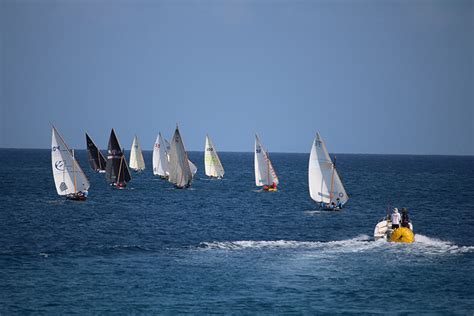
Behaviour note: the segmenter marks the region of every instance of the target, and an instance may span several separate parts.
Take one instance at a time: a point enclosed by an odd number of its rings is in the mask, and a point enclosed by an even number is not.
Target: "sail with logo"
[[[130,168],[137,172],[141,172],[141,171],[145,170],[145,164],[140,144],[139,143],[138,138],[135,134],[132,145],[130,155],[130,162],[129,164]]]
[[[108,145],[108,149],[106,169],[106,180],[113,186],[119,189],[125,188],[127,184],[131,179],[131,175],[125,157],[124,153],[120,145],[115,133],[115,129],[112,129],[110,136]]]
[[[169,174],[168,167],[168,159],[169,143],[162,137],[161,133],[159,133],[155,142],[153,150],[153,174],[159,176],[163,179],[167,179]]]
[[[86,142],[89,161],[90,166],[93,171],[101,173],[105,173],[106,163],[106,159],[89,135],[86,132]]]
[[[207,176],[213,178],[222,179],[224,175],[224,169],[218,155],[216,150],[209,136],[207,134],[206,136],[205,151],[205,155],[204,159],[205,163],[205,172]]]
[[[67,197],[67,199],[74,200],[84,201],[87,197],[90,184],[87,178],[75,157],[74,150],[70,150],[64,140],[54,126],[52,128],[52,149],[51,153],[52,165],[52,170],[55,184],[58,195]]]
[[[321,208],[328,210],[340,210],[348,200],[348,197],[344,187],[336,169],[336,159],[333,163],[326,148],[325,142],[324,142],[319,133],[317,133],[313,142],[309,162],[309,168],[308,172],[310,197],[316,202],[319,203]]]
[[[269,157],[268,152],[264,148],[257,134],[255,136],[254,158],[255,176],[256,186],[263,186],[263,191],[277,191],[277,185],[279,184],[279,180],[274,169]]]
[[[186,188],[190,187],[193,179],[193,174],[190,167],[190,163],[188,159],[188,155],[185,149],[179,130],[178,126],[177,126],[171,142],[169,156],[169,176],[168,181],[174,184],[178,188]]]

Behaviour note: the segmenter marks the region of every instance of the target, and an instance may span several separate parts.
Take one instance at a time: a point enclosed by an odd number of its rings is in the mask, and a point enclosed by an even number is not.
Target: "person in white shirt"
[[[393,212],[391,216],[392,228],[393,229],[399,228],[400,220],[400,215],[397,208],[394,208]]]

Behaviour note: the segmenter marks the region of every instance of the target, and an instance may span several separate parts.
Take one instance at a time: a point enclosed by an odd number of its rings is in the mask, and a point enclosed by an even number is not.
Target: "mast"
[[[97,157],[99,164],[99,169],[101,170],[103,169],[101,164],[100,153],[98,147],[97,150],[98,148],[97,153]]]
[[[336,165],[336,155],[334,158],[334,163],[332,163],[332,172],[331,177],[330,192],[330,203],[331,203],[333,199],[334,183],[334,177]]]
[[[75,167],[76,162],[75,157],[75,153],[74,149],[72,149],[73,165],[74,182],[74,193],[77,193],[76,176]]]
[[[117,180],[116,184],[120,183],[120,177],[122,166],[122,162],[124,158],[124,155],[122,155],[120,161],[119,170],[117,178]]]
[[[272,185],[270,183],[270,162],[268,152],[266,152],[266,156],[267,168],[267,178],[269,183],[268,184],[268,185]],[[272,183],[273,185],[273,180]]]

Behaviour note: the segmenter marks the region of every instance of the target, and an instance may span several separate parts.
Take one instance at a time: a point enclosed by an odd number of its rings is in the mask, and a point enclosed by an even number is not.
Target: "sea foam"
[[[214,242],[203,242],[199,245],[201,249],[234,250],[267,250],[290,249],[299,249],[318,250],[326,252],[344,253],[359,252],[384,251],[397,252],[407,252],[431,255],[444,254],[452,254],[474,252],[474,246],[460,246],[448,241],[444,241],[418,234],[416,234],[414,244],[389,243],[384,240],[379,240],[375,241],[370,237],[366,235],[360,235],[350,239],[324,242],[320,241],[303,241],[287,240],[259,241],[249,240]]]

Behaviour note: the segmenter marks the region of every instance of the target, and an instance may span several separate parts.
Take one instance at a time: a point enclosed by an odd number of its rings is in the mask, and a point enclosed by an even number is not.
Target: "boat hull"
[[[413,231],[406,227],[401,227],[394,230],[390,237],[390,242],[413,243],[414,241],[414,235]]]
[[[391,221],[386,219],[382,219],[376,226],[374,230],[374,239],[376,240],[380,239],[384,239],[390,242],[412,243],[415,239],[413,231],[413,227],[411,223],[409,223],[409,227],[400,227],[392,230],[392,225]]]
[[[123,182],[119,182],[121,183],[111,183],[111,186],[116,189],[125,189],[127,185],[127,183]]]
[[[321,210],[328,211],[340,211],[343,209],[338,207],[332,208],[328,208],[324,207],[322,208],[321,209]]]
[[[86,201],[87,197],[85,195],[81,194],[70,194],[66,196],[67,201],[68,200],[77,201]]]
[[[266,192],[276,192],[279,190],[276,188],[263,187],[263,188],[262,190]]]

